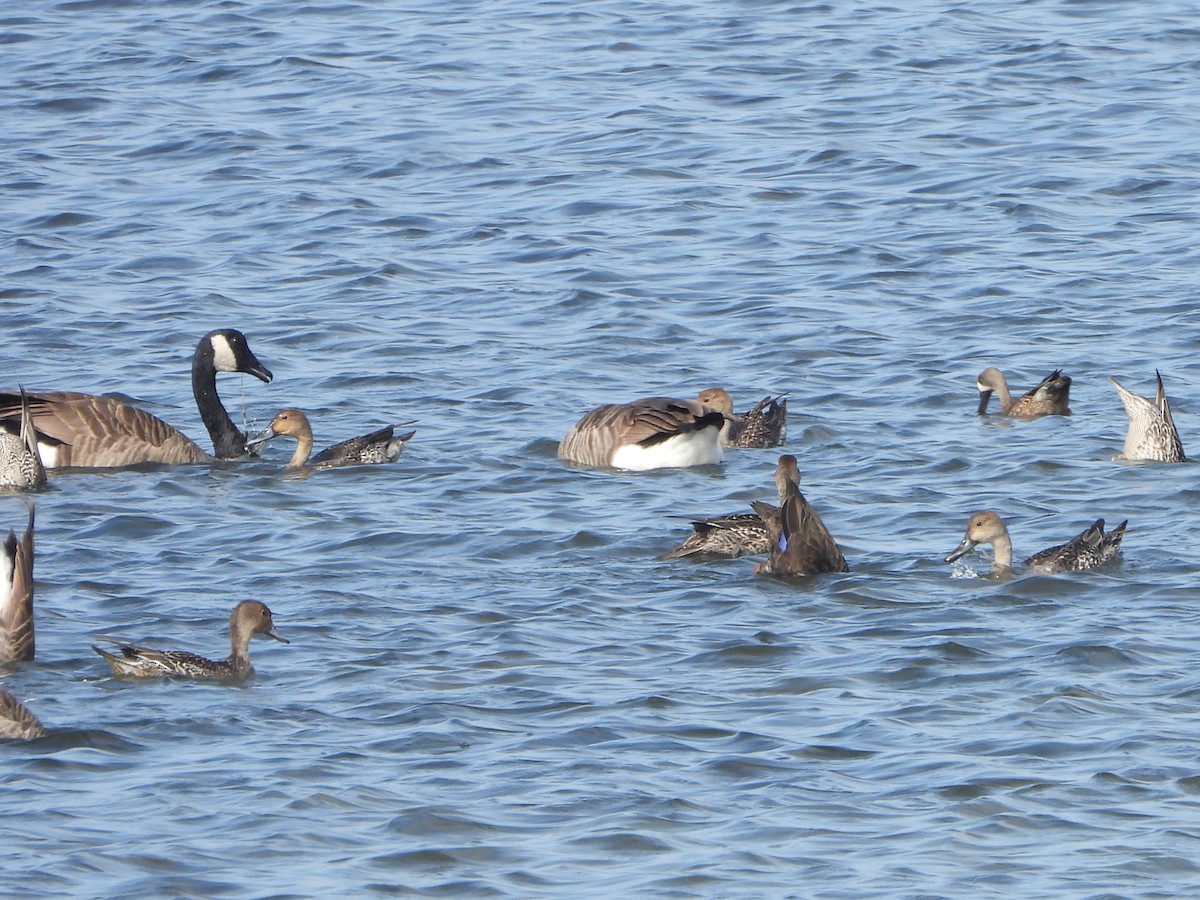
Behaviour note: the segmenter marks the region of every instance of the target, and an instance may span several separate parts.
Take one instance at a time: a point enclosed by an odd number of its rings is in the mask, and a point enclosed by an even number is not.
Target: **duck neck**
[[[197,348],[192,365],[192,382],[194,397],[202,420],[211,437],[215,457],[220,458],[231,458],[245,455],[245,436],[237,427],[221,402],[216,389],[216,369],[212,358],[213,352],[211,343],[205,339]]]
[[[231,622],[230,629],[231,651],[228,662],[235,672],[242,673],[252,671],[249,655],[249,645],[252,634],[239,634],[235,624]]]
[[[1005,533],[994,539],[992,543],[994,552],[994,566],[997,568],[1008,569],[1012,567],[1012,546],[1009,534]]]
[[[301,434],[297,436],[297,445],[292,457],[286,466],[289,468],[296,468],[304,466],[307,462],[311,453],[313,442],[313,438],[311,434]]]
[[[1006,413],[1013,405],[1013,399],[1005,378],[1001,373],[994,386],[998,399],[1002,413]]]

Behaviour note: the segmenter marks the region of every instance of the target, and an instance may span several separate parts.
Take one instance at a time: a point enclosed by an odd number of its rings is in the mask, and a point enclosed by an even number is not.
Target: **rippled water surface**
[[[407,418],[419,431],[399,464],[284,477],[282,441],[256,462],[59,475],[38,502],[38,659],[2,674],[52,732],[44,740],[0,745],[0,893],[31,896],[411,896],[1180,897],[1200,890],[1200,624],[1194,587],[1200,526],[1195,466],[1117,463],[1126,420],[1107,374],[1146,394],[1161,369],[1186,449],[1199,455],[1200,26],[1191,2],[656,2],[331,3],[30,0],[0,10],[1,384],[124,395],[200,439],[187,370],[195,341],[212,327],[240,327],[276,380],[222,376],[225,402],[254,428],[288,404],[309,410],[320,445]],[[681,516],[732,511],[773,494],[774,451],[736,451],[721,468],[626,474],[563,466],[555,442],[588,407],[658,393],[686,396],[720,383],[743,409],[769,391],[789,391],[791,440],[811,499],[841,543],[853,572],[789,583],[752,575],[753,561],[655,562],[688,528]],[[245,687],[114,681],[88,644],[108,636],[223,654],[228,610],[246,596],[266,600],[291,645],[255,641],[256,677]],[[986,552],[944,565],[972,510],[991,507],[1008,517],[1019,557],[1072,536],[1097,517],[1131,520],[1123,564],[1100,572],[988,580]],[[1010,423],[976,417],[975,376],[992,364],[1023,391],[1057,366],[1074,376],[1072,417]],[[24,523],[19,497],[0,501],[3,527]]]

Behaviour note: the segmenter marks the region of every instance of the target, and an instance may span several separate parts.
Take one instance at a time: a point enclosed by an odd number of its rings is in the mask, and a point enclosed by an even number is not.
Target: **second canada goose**
[[[28,505],[28,525],[19,543],[11,528],[3,544],[2,572],[0,576],[0,662],[30,661],[35,657],[35,641],[33,615],[34,591],[33,571],[34,559],[34,530],[35,506],[31,501]]]
[[[0,486],[22,490],[39,490],[47,485],[46,471],[42,462],[27,396],[21,387],[20,392],[21,407],[19,423],[15,434],[7,430],[13,423],[9,420],[0,421]]]
[[[1014,401],[1004,375],[997,368],[987,368],[977,378],[977,387],[980,397],[978,412],[980,416],[986,415],[990,397],[994,391],[1000,400],[1000,415],[1015,418],[1031,418],[1049,415],[1070,416],[1069,401],[1070,377],[1062,374],[1061,370],[1055,370],[1026,394]]]
[[[697,398],[700,402],[721,412],[726,417],[720,436],[721,446],[741,448],[771,448],[780,446],[786,440],[787,426],[787,400],[781,395],[776,397],[766,396],[744,414],[735,414],[731,396],[722,388],[710,388],[700,393]]]
[[[178,464],[207,462],[246,455],[246,435],[238,429],[221,402],[216,390],[216,372],[243,372],[269,383],[273,376],[255,357],[241,331],[222,329],[207,333],[198,343],[192,361],[192,387],[197,406],[215,448],[212,456],[181,432],[155,416],[122,401],[99,395],[62,391],[28,392],[29,406],[38,435],[41,458],[47,468],[80,467],[101,468],[150,463]],[[13,420],[20,416],[21,400],[19,392],[0,392],[0,419]]]
[[[1173,419],[1161,377],[1156,369],[1156,392],[1154,401],[1129,391],[1109,375],[1109,380],[1113,383],[1121,399],[1129,421],[1122,457],[1131,460],[1144,460],[1170,462],[1185,462],[1184,451]]]
[[[725,419],[720,412],[694,400],[651,397],[627,403],[602,405],[585,414],[560,442],[557,454],[559,459],[587,466],[602,466],[639,471],[661,468],[684,467],[720,463],[724,458],[718,435]]]
[[[781,493],[781,506],[777,509],[770,504],[756,501],[752,505],[762,518],[771,539],[768,560],[755,567],[755,573],[791,576],[850,571],[840,549],[817,513],[799,490],[800,474],[796,459],[793,455],[784,455],[779,458],[776,477]]]
[[[248,650],[251,638],[257,634],[265,634],[283,643],[290,643],[275,628],[271,611],[264,603],[253,600],[239,602],[231,613],[229,627],[231,654],[224,660],[212,660],[187,651],[163,651],[126,644],[119,645],[119,653],[111,653],[93,645],[93,650],[107,661],[116,676],[147,678],[170,676],[196,679],[217,680],[243,679],[253,673]]]
[[[248,441],[248,445],[255,446],[281,436],[295,437],[298,445],[286,468],[324,468],[362,464],[392,463],[396,461],[416,431],[410,431],[397,437],[392,436],[397,425],[389,425],[368,434],[342,441],[310,457],[314,440],[312,429],[307,417],[302,411],[293,408],[279,411],[266,428]]]

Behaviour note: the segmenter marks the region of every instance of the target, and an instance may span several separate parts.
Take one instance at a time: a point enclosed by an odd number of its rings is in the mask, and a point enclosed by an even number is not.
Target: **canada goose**
[[[993,392],[997,393],[1000,404],[999,415],[1016,418],[1030,418],[1048,415],[1070,415],[1069,398],[1071,378],[1056,370],[1046,377],[1037,386],[1015,401],[1012,398],[1005,376],[996,368],[987,368],[978,376],[977,385],[980,396],[978,415],[986,415],[989,401]]]
[[[35,504],[28,502],[28,526],[19,542],[11,529],[3,545],[3,580],[0,584],[0,662],[28,661],[35,658],[35,643],[33,613],[34,591],[33,569],[34,561],[34,532]]]
[[[725,419],[721,413],[694,400],[651,397],[628,403],[603,405],[587,412],[559,443],[557,456],[562,460],[588,466],[607,466],[620,469],[643,471],[659,468],[682,467],[720,463],[724,459],[718,436]]]
[[[27,396],[20,387],[21,409],[19,423],[15,434],[6,429],[13,424],[10,420],[0,421],[0,486],[20,490],[39,490],[47,484],[46,471],[41,459]]]
[[[45,736],[45,730],[35,715],[28,710],[17,698],[4,688],[0,687],[0,739],[32,739]]]
[[[284,643],[290,643],[275,628],[270,610],[260,601],[249,600],[240,602],[231,612],[229,629],[232,652],[225,660],[216,661],[185,651],[164,651],[123,644],[119,646],[119,654],[110,653],[94,645],[92,649],[107,661],[115,675],[139,678],[171,676],[195,679],[226,680],[245,678],[253,673],[248,647],[252,636],[262,633]]]
[[[1174,422],[1160,374],[1156,371],[1157,388],[1154,401],[1133,393],[1109,376],[1121,399],[1129,420],[1122,458],[1132,460],[1145,460],[1169,462],[1184,462],[1186,457]]]
[[[720,436],[721,446],[743,448],[771,448],[780,446],[786,440],[787,422],[787,402],[783,395],[765,397],[743,415],[734,413],[732,399],[724,388],[710,388],[700,393],[697,398],[702,403],[722,413],[725,419]]]
[[[1118,555],[1128,522],[1124,521],[1106,535],[1103,519],[1098,519],[1090,526],[1066,543],[1038,552],[1024,561],[1023,567],[1037,573],[1045,574],[1090,569],[1106,564]],[[1012,544],[1006,525],[998,514],[992,511],[980,511],[969,518],[965,536],[959,546],[945,558],[946,563],[955,561],[982,543],[991,544],[994,550],[994,566],[996,570],[1012,569]]]
[[[416,431],[411,431],[393,438],[394,429],[400,425],[390,425],[370,433],[335,444],[310,458],[314,438],[310,423],[303,411],[294,408],[279,411],[266,428],[247,442],[251,446],[267,442],[278,436],[296,437],[297,447],[286,468],[310,467],[324,468],[360,464],[390,463],[396,461]]]
[[[756,501],[751,504],[762,518],[770,538],[769,556],[766,562],[758,564],[755,568],[755,573],[791,576],[836,572],[848,572],[849,568],[840,549],[817,513],[809,504],[799,488],[801,478],[796,459],[793,455],[782,455],[779,460],[776,475],[781,495],[781,506],[777,509],[770,504]]]
[[[242,333],[229,328],[210,332],[199,341],[192,360],[192,386],[198,409],[213,441],[214,455],[209,455],[183,433],[154,416],[120,400],[97,395],[63,391],[29,392],[29,404],[39,436],[39,448],[44,465],[51,469],[71,466],[96,468],[126,466],[147,462],[173,464],[207,462],[246,455],[245,436],[235,425],[216,393],[216,372],[244,372],[270,383],[273,374],[256,359]],[[21,401],[19,393],[0,391],[0,419],[13,419],[20,415]]]

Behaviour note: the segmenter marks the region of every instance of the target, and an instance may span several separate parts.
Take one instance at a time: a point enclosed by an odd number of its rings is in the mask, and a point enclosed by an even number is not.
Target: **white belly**
[[[616,468],[637,471],[715,464],[723,462],[723,451],[718,440],[719,430],[716,426],[679,435],[646,448],[635,444],[623,445],[614,452],[611,465]]]

